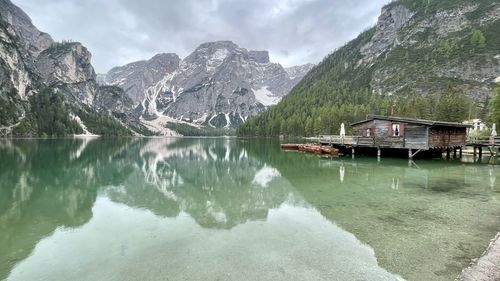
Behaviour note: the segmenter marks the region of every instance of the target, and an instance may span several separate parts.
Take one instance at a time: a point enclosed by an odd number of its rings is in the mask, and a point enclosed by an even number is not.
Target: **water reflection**
[[[102,278],[111,280],[148,279],[167,271],[171,276],[228,280],[246,280],[250,277],[263,280],[296,280],[364,279],[395,280],[402,276],[409,279],[446,280],[456,275],[470,260],[480,254],[500,224],[497,217],[499,188],[496,183],[495,167],[436,161],[419,162],[384,159],[353,159],[327,160],[308,155],[280,152],[276,142],[226,139],[130,139],[21,140],[0,142],[0,280],[26,280],[36,276],[42,280],[90,280]]]
[[[121,184],[121,188],[107,188],[106,193],[112,200],[133,206],[151,209],[151,203],[160,199],[171,203],[159,202],[159,206],[172,206],[171,213],[165,212],[165,216],[175,216],[181,211],[188,213],[202,226],[210,228],[230,228],[249,220],[262,220],[266,218],[269,209],[276,208],[286,200],[288,193],[277,171],[263,163],[247,156],[245,148],[236,146],[228,140],[216,139],[154,139],[143,143],[138,152],[136,173],[129,175],[128,179]],[[272,180],[276,183],[272,189],[265,188]]]
[[[378,266],[372,249],[359,241],[352,235],[328,221],[306,203],[276,168],[248,154],[247,150],[257,148],[259,144],[220,139],[164,139],[76,140],[41,140],[1,141],[1,166],[10,168],[0,170],[1,213],[0,224],[3,230],[0,234],[1,279],[14,280],[114,280],[155,279],[166,271],[172,278],[239,280],[257,279],[266,280],[314,279],[325,280],[340,276],[347,279],[377,276],[379,280],[400,279]]]
[[[450,280],[455,278],[464,266],[468,265],[472,258],[480,256],[485,249],[489,241],[500,229],[499,185],[494,182],[496,166],[468,164],[457,161],[423,160],[408,164],[407,160],[383,159],[365,158],[330,160],[290,153],[284,153],[270,157],[268,153],[255,152],[249,153],[278,168],[280,172],[302,196],[325,216],[353,234],[359,239],[374,248],[379,264],[390,271],[395,272],[410,280]],[[293,161],[294,165],[279,164]]]

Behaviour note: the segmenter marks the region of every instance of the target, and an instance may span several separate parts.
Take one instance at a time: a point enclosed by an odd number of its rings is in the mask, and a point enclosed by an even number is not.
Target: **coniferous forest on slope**
[[[487,25],[479,26],[469,26],[461,31],[451,33],[446,37],[433,42],[433,38],[432,28],[412,36],[417,36],[421,42],[432,42],[415,46],[398,45],[385,52],[371,63],[359,66],[364,57],[360,51],[361,47],[369,43],[376,31],[375,27],[365,31],[354,40],[329,55],[317,66],[276,106],[245,122],[237,131],[238,136],[311,136],[321,134],[337,134],[341,123],[347,124],[364,119],[367,114],[393,115],[458,122],[473,118],[481,118],[490,122],[496,122],[499,108],[492,102],[490,97],[496,97],[493,90],[489,96],[479,98],[468,93],[469,88],[483,85],[458,78],[440,77],[434,74],[436,67],[447,64],[458,64],[463,61],[473,61],[479,67],[485,61],[497,55],[500,50],[500,20]],[[403,4],[415,13],[414,21],[426,19],[441,9],[451,10],[468,4],[468,1],[426,1],[405,0],[393,2],[387,6]],[[375,72],[381,69],[396,69],[396,74],[389,77],[384,83],[400,87],[395,92],[375,93],[371,83]],[[480,20],[491,8],[495,1],[489,0],[476,1],[478,8],[465,15],[471,22]],[[401,29],[400,34],[411,33],[412,26]],[[485,81],[484,85],[494,89],[493,81]]]

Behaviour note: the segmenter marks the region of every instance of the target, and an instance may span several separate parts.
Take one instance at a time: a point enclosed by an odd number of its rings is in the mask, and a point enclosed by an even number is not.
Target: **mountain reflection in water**
[[[281,152],[275,141],[223,139],[157,138],[124,139],[4,140],[0,142],[0,280],[154,280],[166,274],[173,280],[329,280],[352,279],[389,280],[404,279],[448,280],[458,274],[463,266],[480,254],[498,229],[499,189],[495,179],[495,166],[467,165],[457,162],[434,161],[413,163],[399,160],[345,159],[327,160],[308,155]]]

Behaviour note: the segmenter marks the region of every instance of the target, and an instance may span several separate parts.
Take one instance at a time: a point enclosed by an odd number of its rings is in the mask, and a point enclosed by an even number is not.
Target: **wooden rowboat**
[[[310,153],[318,155],[324,154],[333,155],[337,155],[339,154],[339,150],[335,148],[328,146],[324,146],[317,144],[280,144],[281,148],[285,150],[297,150],[303,152]]]
[[[281,149],[290,150],[297,150],[299,149],[299,145],[297,144],[281,144]]]

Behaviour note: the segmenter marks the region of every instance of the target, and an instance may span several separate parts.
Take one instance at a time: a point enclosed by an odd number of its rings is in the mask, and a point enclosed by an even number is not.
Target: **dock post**
[[[412,149],[409,149],[408,152],[408,159],[412,160],[411,159],[413,158],[412,153]]]
[[[448,146],[446,149],[446,158],[449,159],[450,157],[450,149]]]
[[[482,158],[482,146],[480,146],[479,149],[479,158]]]
[[[462,158],[462,147],[460,147],[459,150],[459,157]]]
[[[476,147],[477,146],[473,146],[473,154],[474,158],[475,158],[477,154]]]
[[[453,158],[456,158],[457,156],[457,149],[458,148],[454,147],[453,152]]]

